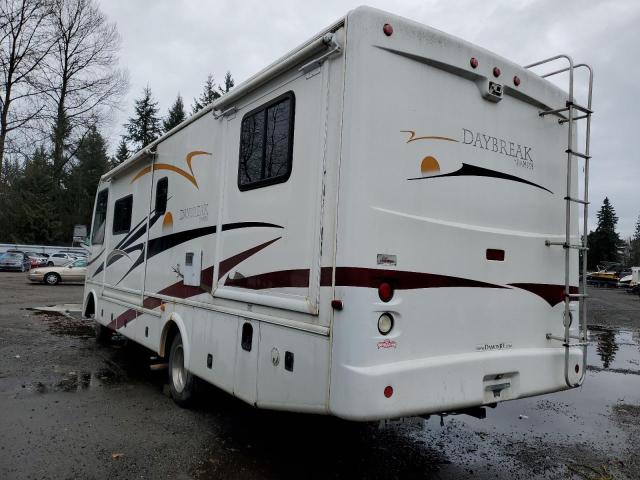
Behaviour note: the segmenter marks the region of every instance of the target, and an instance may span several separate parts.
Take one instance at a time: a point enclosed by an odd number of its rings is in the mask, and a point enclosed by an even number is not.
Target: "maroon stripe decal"
[[[347,286],[376,288],[383,282],[388,282],[396,289],[401,290],[431,288],[471,287],[474,288],[494,288],[503,289],[509,287],[474,280],[465,278],[428,273],[379,269],[347,267],[336,267],[336,286]]]
[[[417,272],[349,267],[336,267],[336,286],[341,286],[377,288],[380,283],[385,282],[391,283],[394,288],[400,290],[431,288],[462,287],[483,288],[495,288],[504,289],[509,287],[457,277]],[[305,288],[309,286],[309,269],[297,269],[271,272],[252,276],[227,280],[225,285],[251,289],[263,289],[293,287]],[[332,267],[323,267],[321,271],[321,286],[332,286]]]
[[[220,262],[218,277],[219,279],[240,263],[283,237],[277,237],[277,238],[251,248]]]
[[[231,286],[256,290],[260,289],[281,288],[292,287],[305,288],[309,286],[309,269],[295,269],[291,270],[287,270],[271,272],[252,276],[236,278],[228,278],[225,283],[226,286]]]
[[[528,291],[544,299],[552,307],[565,300],[565,289],[564,285],[543,284],[531,283],[511,283],[510,286]],[[572,286],[571,285],[569,293],[573,294],[578,293],[578,287]]]

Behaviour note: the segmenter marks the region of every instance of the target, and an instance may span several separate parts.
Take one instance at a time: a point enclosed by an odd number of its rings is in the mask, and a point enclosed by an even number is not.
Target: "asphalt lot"
[[[27,284],[24,274],[0,272],[0,477],[4,479],[41,478],[159,478],[198,479],[221,478],[448,478],[512,478],[640,479],[640,347],[640,298],[615,290],[593,289],[589,313],[591,329],[588,379],[580,389],[500,404],[483,421],[466,416],[424,419],[355,424],[331,418],[259,411],[209,387],[202,392],[199,404],[192,410],[179,409],[164,393],[164,371],[150,369],[142,353],[120,340],[105,348],[94,343],[92,327],[81,320],[37,313],[26,309],[30,307],[81,301],[82,286],[51,286]]]

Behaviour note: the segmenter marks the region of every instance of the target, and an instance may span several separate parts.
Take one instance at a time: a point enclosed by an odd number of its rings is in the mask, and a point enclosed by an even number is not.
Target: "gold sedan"
[[[44,283],[50,285],[56,285],[61,282],[68,283],[83,283],[85,279],[87,263],[87,259],[77,259],[63,266],[53,267],[38,268],[30,270],[28,276],[29,280],[33,282]]]

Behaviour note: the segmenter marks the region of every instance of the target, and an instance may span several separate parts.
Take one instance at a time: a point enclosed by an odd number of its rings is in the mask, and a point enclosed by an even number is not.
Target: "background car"
[[[23,252],[28,256],[31,261],[31,266],[32,268],[40,266],[46,266],[48,262],[48,258],[43,255],[44,254],[36,253],[37,252],[25,251],[27,252]]]
[[[65,265],[71,261],[76,260],[76,257],[69,253],[63,252],[58,252],[51,254],[47,260],[47,266],[61,266]]]
[[[0,259],[0,270],[9,270],[25,272],[30,270],[31,264],[28,256],[21,252],[5,252]]]
[[[73,261],[72,261],[63,266],[38,268],[30,271],[28,277],[30,281],[40,283],[45,283],[49,285],[56,285],[61,282],[68,283],[82,283],[85,279],[87,262],[86,259],[78,259]]]

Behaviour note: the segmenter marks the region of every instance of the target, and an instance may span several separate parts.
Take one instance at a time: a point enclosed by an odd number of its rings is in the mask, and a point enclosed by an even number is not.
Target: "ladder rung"
[[[566,249],[568,248],[572,249],[576,249],[584,251],[588,251],[588,248],[581,244],[571,244],[564,242],[553,242],[546,240],[545,243],[546,246],[561,246]]]
[[[551,110],[547,110],[539,112],[539,116],[543,116],[552,114],[556,114],[570,110],[569,109],[569,107],[564,107],[560,108]]]
[[[590,156],[580,152],[574,152],[573,150],[569,149],[568,149],[564,152],[575,156],[577,156],[585,159],[589,159],[592,157]]]
[[[571,201],[577,203],[583,204],[584,205],[588,205],[590,202],[584,200],[572,198],[567,196],[568,197],[564,197],[565,200]]]
[[[562,342],[564,347],[568,347],[587,346],[589,342],[581,341],[583,342],[570,343],[563,337],[556,336],[549,333],[547,333],[545,337],[549,340],[554,340]],[[570,338],[575,338],[575,336],[571,335],[570,334]]]
[[[582,120],[581,119],[587,118],[591,115],[589,114],[584,114],[586,115],[576,116],[578,117],[574,117],[573,116],[572,121]],[[566,123],[570,120],[567,118],[561,118],[563,119],[559,119],[558,122],[561,124]]]
[[[588,115],[587,116],[593,113],[593,111],[589,109],[574,102],[567,101],[566,103],[567,107],[571,107],[584,113]]]

